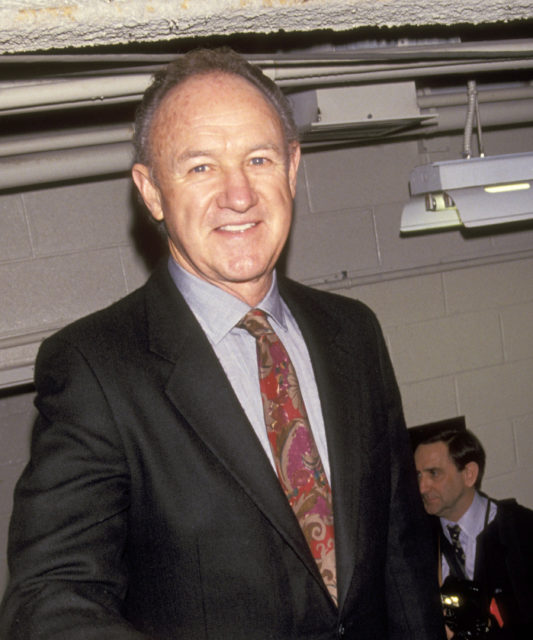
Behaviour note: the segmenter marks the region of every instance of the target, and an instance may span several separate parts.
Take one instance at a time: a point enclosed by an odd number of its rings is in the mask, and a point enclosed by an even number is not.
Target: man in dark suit
[[[435,548],[440,550],[440,571],[445,591],[474,587],[478,604],[490,631],[486,637],[513,640],[525,640],[530,638],[533,630],[533,511],[518,504],[514,499],[494,500],[481,492],[481,483],[485,466],[485,452],[479,439],[469,430],[446,429],[434,431],[427,429],[416,437],[415,459],[420,490],[427,513],[434,517]],[[450,610],[452,622],[455,614]]]
[[[171,255],[142,288],[112,306],[66,328],[42,344],[36,368],[38,418],[33,437],[31,460],[17,487],[9,541],[11,581],[3,606],[2,629],[5,640],[261,639],[330,639],[334,638],[436,640],[444,636],[436,579],[429,560],[427,535],[395,379],[376,317],[362,303],[310,289],[276,275],[274,267],[288,235],[300,152],[295,125],[286,100],[274,83],[232,51],[196,51],[179,59],[156,77],[138,112],[133,178],[152,216],[166,228]],[[262,333],[250,333],[261,322]]]

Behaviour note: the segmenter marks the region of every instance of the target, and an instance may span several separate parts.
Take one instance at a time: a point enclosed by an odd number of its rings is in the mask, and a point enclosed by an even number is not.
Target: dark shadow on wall
[[[146,207],[140,198],[134,185],[132,183],[131,192],[131,207],[133,214],[131,229],[131,235],[135,249],[144,262],[147,269],[151,272],[162,257],[168,253],[166,235],[163,227],[158,222],[154,221]]]

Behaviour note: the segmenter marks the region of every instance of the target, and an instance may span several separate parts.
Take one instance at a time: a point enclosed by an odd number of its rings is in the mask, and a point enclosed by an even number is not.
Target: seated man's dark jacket
[[[530,640],[533,636],[533,511],[521,506],[513,499],[497,501],[497,513],[495,518],[479,535],[477,539],[474,580],[484,593],[488,602],[495,598],[505,624],[501,629],[494,623],[490,638],[517,640]],[[441,527],[438,518],[434,518],[436,531],[440,531]],[[441,536],[440,545],[450,544]]]
[[[298,323],[310,351],[326,426],[333,492],[340,609],[334,606],[276,476],[205,335],[171,279],[165,263],[142,288],[107,309],[76,322],[43,343],[36,366],[38,419],[33,434],[31,460],[17,487],[9,541],[10,583],[1,613],[1,637],[5,640],[189,640],[380,639],[440,640],[444,636],[427,519],[422,510],[397,387],[381,332],[373,314],[362,303],[307,288],[280,278],[280,291]]]

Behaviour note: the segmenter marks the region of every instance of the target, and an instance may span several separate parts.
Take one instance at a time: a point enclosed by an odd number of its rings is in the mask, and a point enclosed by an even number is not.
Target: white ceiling
[[[163,41],[216,35],[249,34],[323,30],[344,31],[365,27],[396,27],[405,26],[504,23],[533,18],[533,0],[420,0],[2,0],[0,8],[0,53],[17,53],[90,46]]]

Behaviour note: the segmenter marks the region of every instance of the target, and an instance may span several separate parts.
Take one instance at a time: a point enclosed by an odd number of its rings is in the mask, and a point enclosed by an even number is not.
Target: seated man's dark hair
[[[433,433],[429,432],[418,441],[417,446],[439,442],[443,442],[447,445],[450,456],[459,471],[462,471],[469,462],[476,462],[479,468],[479,471],[475,486],[479,491],[481,488],[481,484],[485,468],[486,456],[483,446],[477,437],[470,430],[463,430],[446,429],[437,431]]]

